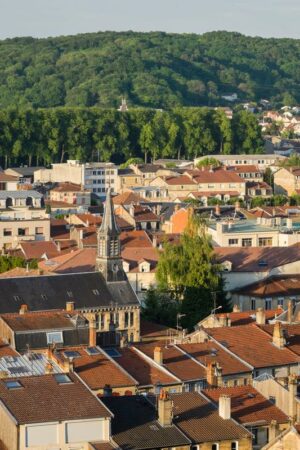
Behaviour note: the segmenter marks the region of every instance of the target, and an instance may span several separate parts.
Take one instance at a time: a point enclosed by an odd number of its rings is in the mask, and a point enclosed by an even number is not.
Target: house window
[[[265,309],[268,310],[272,309],[272,298],[269,298],[265,299]]]
[[[276,400],[275,396],[269,396],[269,401],[275,405],[276,404]]]
[[[130,312],[130,326],[133,326],[134,318],[134,313],[132,312]]]
[[[278,301],[277,304],[278,302],[278,307],[283,307],[284,299],[285,298],[281,297],[279,299],[278,297]]]
[[[238,239],[229,239],[228,241],[228,245],[231,246],[238,246]]]
[[[219,444],[218,443],[214,443],[214,445],[213,443],[211,449],[214,450],[219,450]]]
[[[268,237],[262,237],[264,238],[259,238],[258,245],[259,243],[259,247],[261,247],[272,246],[272,242],[273,242],[272,238]]]
[[[251,301],[251,310],[256,310],[256,299],[252,298]]]
[[[55,379],[56,380],[58,384],[67,384],[72,383],[72,381],[68,375],[63,373],[59,373],[54,375]]]
[[[28,228],[18,228],[18,236],[25,236],[29,234],[28,231],[29,231]]]
[[[238,442],[234,441],[236,442],[232,442],[231,445],[231,450],[238,450]]]
[[[62,332],[48,332],[47,335],[47,344],[59,343],[63,343],[63,336]]]
[[[252,245],[252,238],[243,238],[242,241],[242,247],[251,247]]]
[[[124,317],[124,325],[126,329],[128,327],[129,317],[129,313],[127,312],[125,312]]]
[[[12,236],[12,229],[6,228],[4,228],[3,235],[6,236]]]

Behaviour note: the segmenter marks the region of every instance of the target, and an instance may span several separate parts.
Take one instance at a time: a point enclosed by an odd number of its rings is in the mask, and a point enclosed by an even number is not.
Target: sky
[[[247,35],[257,35],[265,37],[287,37],[300,38],[300,0],[0,0],[0,39],[19,36],[27,36],[42,37],[64,35],[108,30],[123,31],[127,30],[142,31],[191,32],[200,34],[208,31],[219,30],[237,31]]]

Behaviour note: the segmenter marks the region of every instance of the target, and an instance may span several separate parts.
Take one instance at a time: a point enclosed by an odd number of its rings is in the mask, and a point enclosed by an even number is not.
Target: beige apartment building
[[[26,240],[50,240],[50,219],[48,214],[46,214],[43,202],[43,196],[39,193],[35,191],[0,191],[0,250],[4,251],[10,249],[17,248],[20,242]]]
[[[294,194],[300,194],[300,168],[280,168],[274,175],[274,194],[282,194],[290,196]]]
[[[62,183],[58,183],[50,192],[50,202],[63,202],[72,205],[83,206],[87,207],[91,205],[91,192],[85,189],[80,185],[74,183],[68,182],[64,182]]]

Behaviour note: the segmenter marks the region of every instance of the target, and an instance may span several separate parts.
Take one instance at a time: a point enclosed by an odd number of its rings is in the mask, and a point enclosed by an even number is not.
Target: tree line
[[[243,110],[235,113],[233,119],[229,120],[222,109],[204,108],[177,108],[167,111],[148,109],[133,109],[127,112],[121,112],[112,109],[88,108],[63,108],[34,109],[12,108],[0,110],[0,160],[3,167],[22,164],[31,165],[48,165],[55,162],[63,162],[69,159],[78,159],[84,161],[112,161],[119,164],[131,158],[141,158],[147,162],[161,157],[188,159],[208,154],[225,153],[261,153],[263,148],[261,130],[254,115]]]
[[[10,106],[29,107],[86,106],[111,107],[115,108],[119,105],[122,95],[126,97],[130,106],[161,108],[167,109],[182,106],[220,105],[225,94],[236,93],[241,101],[257,101],[265,97],[276,104],[292,104],[300,101],[300,40],[292,39],[268,39],[227,32],[214,32],[201,35],[193,34],[171,34],[160,32],[143,33],[133,32],[100,32],[43,39],[36,39],[28,37],[11,39],[0,41],[0,107],[5,108]]]

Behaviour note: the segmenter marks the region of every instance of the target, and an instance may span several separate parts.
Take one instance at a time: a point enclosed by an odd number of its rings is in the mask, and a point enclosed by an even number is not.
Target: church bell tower
[[[105,207],[102,223],[97,233],[97,249],[96,266],[98,271],[102,273],[107,282],[122,281],[126,279],[122,264],[120,240],[120,231],[117,224],[111,195],[111,187],[107,191]]]

